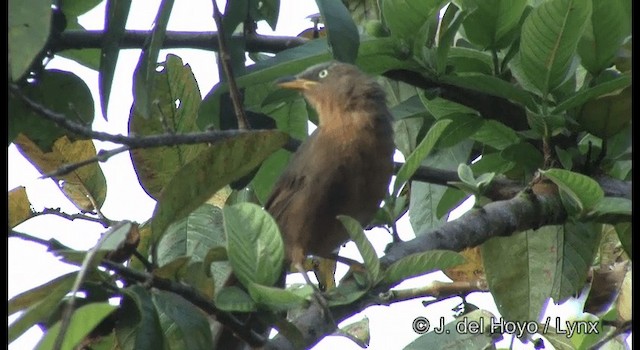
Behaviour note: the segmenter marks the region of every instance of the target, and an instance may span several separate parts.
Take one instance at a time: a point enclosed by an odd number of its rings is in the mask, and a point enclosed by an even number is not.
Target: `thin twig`
[[[76,170],[81,167],[97,162],[105,162],[111,157],[117,154],[130,150],[130,147],[125,145],[121,147],[110,150],[100,150],[94,157],[78,162],[65,164],[60,167],[56,170],[52,172],[45,174],[40,178],[52,178],[62,176],[70,173]]]
[[[384,305],[418,298],[433,297],[438,300],[455,296],[468,294],[472,292],[484,292],[488,291],[488,286],[486,280],[479,279],[469,281],[447,282],[435,281],[423,287],[399,290],[391,290],[386,293],[382,293],[379,297],[380,303]]]
[[[60,210],[60,208],[45,208],[40,212],[35,212],[32,216],[49,215],[55,215],[66,219],[72,221],[79,219],[97,223],[101,224],[105,228],[110,227],[110,220],[108,223],[101,218],[97,218],[86,215],[81,213],[71,214],[65,213]]]
[[[212,0],[213,6],[213,16],[219,33],[218,37],[220,63],[227,78],[227,82],[229,86],[230,94],[234,109],[235,114],[238,121],[238,129],[242,130],[246,130],[250,129],[250,126],[243,108],[239,92],[230,62],[230,56],[226,44],[225,34],[222,22],[222,16],[219,10],[216,0]]]
[[[193,144],[206,143],[211,143],[226,139],[232,138],[245,133],[259,133],[268,131],[228,130],[220,130],[179,134],[162,134],[146,136],[133,136],[115,135],[103,132],[95,131],[81,124],[71,121],[63,114],[50,110],[27,97],[22,93],[17,85],[13,84],[9,84],[9,91],[28,105],[31,109],[42,117],[53,122],[59,126],[79,136],[126,145],[133,149]]]

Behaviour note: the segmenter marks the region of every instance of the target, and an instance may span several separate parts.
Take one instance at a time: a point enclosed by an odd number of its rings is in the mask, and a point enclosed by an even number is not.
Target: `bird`
[[[303,267],[307,255],[326,258],[332,258],[335,251],[350,238],[337,215],[349,215],[365,226],[372,220],[386,194],[393,171],[393,155],[395,151],[391,114],[387,106],[385,92],[375,79],[365,74],[355,65],[333,61],[312,66],[297,75],[280,78],[274,83],[281,88],[299,90],[318,115],[318,126],[294,153],[264,203],[264,208],[276,221],[283,239],[285,251],[285,269],[276,285],[284,288],[286,272],[288,268],[303,274],[306,282],[319,292],[309,279]],[[268,334],[268,327],[258,318],[250,316],[246,318],[246,326],[261,334]],[[225,331],[218,344],[230,349],[246,349],[245,345],[237,345],[237,338]],[[322,308],[327,309],[323,296],[313,293]],[[239,282],[232,278],[230,284]]]
[[[393,171],[393,156],[396,149],[393,136],[392,115],[387,106],[385,91],[374,78],[364,73],[355,65],[333,61],[312,66],[297,75],[278,79],[275,84],[281,88],[298,90],[318,114],[318,126],[308,138],[300,145],[274,186],[264,205],[265,210],[270,213],[277,223],[283,237],[286,263],[300,272],[307,255],[331,259],[336,250],[350,238],[337,215],[351,216],[365,226],[372,220],[387,192]]]

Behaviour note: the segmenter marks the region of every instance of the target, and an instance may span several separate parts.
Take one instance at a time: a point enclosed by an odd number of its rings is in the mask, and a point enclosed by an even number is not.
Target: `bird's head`
[[[323,118],[339,115],[347,115],[354,111],[377,110],[386,110],[385,93],[376,81],[362,72],[354,65],[334,61],[316,65],[309,68],[297,75],[283,78],[276,81],[277,85],[283,88],[299,90],[317,111],[320,118],[320,122],[323,123]]]

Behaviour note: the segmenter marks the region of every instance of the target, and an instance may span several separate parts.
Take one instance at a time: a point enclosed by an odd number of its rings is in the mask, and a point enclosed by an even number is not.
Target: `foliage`
[[[299,140],[307,136],[307,120],[316,121],[314,113],[297,94],[284,93],[270,84],[275,78],[295,74],[312,64],[333,58],[354,63],[383,84],[395,122],[395,143],[405,159],[374,224],[395,229],[397,220],[408,211],[417,236],[438,229],[462,199],[474,194],[480,216],[499,180],[517,184],[526,193],[559,198],[566,220],[491,239],[481,245],[480,276],[467,275],[466,281],[485,280],[504,320],[540,322],[547,302],[561,303],[585,288],[589,270],[631,260],[631,200],[600,186],[600,178],[631,182],[631,0],[565,0],[343,1],[317,0],[327,35],[269,56],[250,53],[257,62],[240,67],[235,76],[252,128],[280,131],[248,131],[216,142],[132,149],[130,154],[141,187],[158,202],[152,217],[141,225],[107,220],[99,212],[108,190],[105,175],[95,163],[52,178],[83,214],[90,213],[121,237],[107,249],[99,244],[90,252],[74,252],[54,241],[31,240],[44,244],[63,259],[82,267],[81,271],[52,280],[9,301],[9,313],[24,312],[9,328],[10,342],[36,323],[48,331],[38,348],[52,348],[59,334],[64,336],[63,349],[90,343],[93,348],[172,348],[209,349],[215,346],[205,308],[189,296],[198,295],[219,310],[243,313],[259,311],[284,334],[301,341],[278,312],[306,307],[313,296],[311,288],[276,286],[283,266],[283,245],[276,222],[260,207],[291,154],[281,149],[290,135]],[[98,1],[64,0],[55,9],[42,2],[9,0],[9,140],[44,176],[67,164],[99,156],[89,136],[70,131],[22,102],[23,97],[88,128],[94,119],[93,100],[86,84],[75,74],[47,68],[48,56],[63,55],[98,70],[101,111],[105,119],[114,73],[131,1],[108,0],[103,47],[59,51],[56,40],[66,28],[78,28],[77,18]],[[128,121],[129,132],[140,136],[232,130],[238,125],[229,100],[229,76],[202,98],[190,67],[174,54],[157,63],[174,1],[163,0],[134,74],[134,101]],[[411,277],[460,265],[465,259],[451,250],[432,250],[408,255],[386,266],[353,218],[339,216],[363,257],[365,268],[327,294],[329,306],[352,305]],[[278,21],[279,0],[228,2],[223,22],[231,34],[238,26],[265,20],[273,29]],[[623,273],[610,277],[620,288],[608,291],[598,312],[587,320],[629,322],[630,277]],[[164,288],[150,288],[147,281],[119,275],[110,276],[97,268],[99,260],[115,262],[115,252],[124,254],[130,270],[191,287],[191,294],[181,294],[167,282]],[[453,331],[450,337],[423,335],[406,348],[438,348],[463,341],[476,349],[496,340],[485,333],[463,337]],[[8,192],[10,230],[36,215],[22,186]],[[546,339],[558,349],[584,349],[601,340],[612,327],[604,326],[602,333],[568,343],[553,333]],[[416,182],[419,169],[434,168],[458,173],[448,184]],[[243,32],[225,37],[232,53],[248,53],[247,41],[234,38],[255,35],[245,26]],[[245,288],[224,286],[232,269]],[[616,259],[609,259],[611,240],[601,239],[607,231],[618,251]],[[481,310],[469,314],[473,322],[493,316]],[[77,307],[69,319],[63,315],[70,298]],[[112,296],[120,298],[117,307],[107,303]],[[591,294],[603,293],[594,280]],[[465,302],[462,314],[475,308]]]

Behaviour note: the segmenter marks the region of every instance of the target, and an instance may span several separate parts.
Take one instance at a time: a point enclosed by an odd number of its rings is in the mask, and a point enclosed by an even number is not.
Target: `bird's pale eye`
[[[326,77],[327,75],[328,77],[328,70],[325,69],[323,70],[318,73],[318,77],[321,78],[321,79]]]

